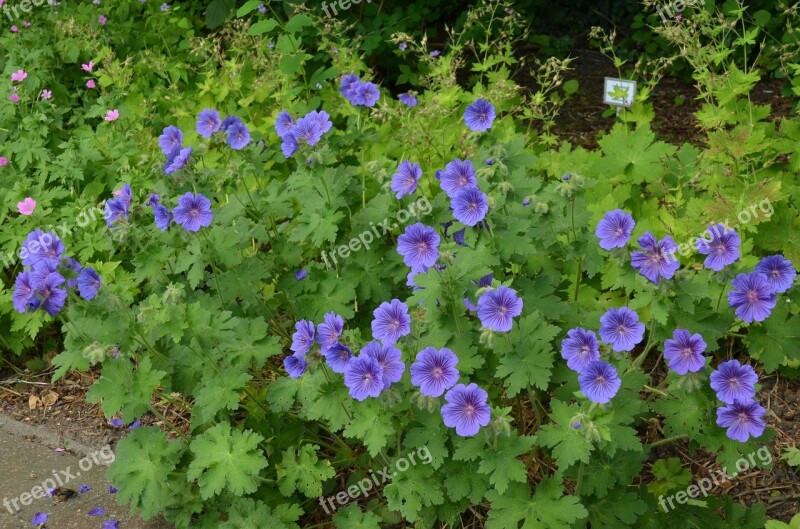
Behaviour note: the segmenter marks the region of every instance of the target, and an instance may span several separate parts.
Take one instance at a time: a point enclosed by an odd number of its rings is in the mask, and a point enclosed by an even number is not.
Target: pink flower
[[[18,29],[16,25],[12,25],[10,29],[12,33],[13,32],[18,32]]]
[[[51,99],[52,95],[52,93],[50,90],[44,89],[41,94],[41,98],[47,100]]]
[[[30,27],[32,25],[31,22],[27,21],[23,21],[23,26],[26,27]]]
[[[36,207],[36,201],[30,197],[26,197],[23,201],[18,203],[17,206],[19,213],[23,215],[28,216],[32,215]]]
[[[11,80],[15,82],[21,82],[25,80],[25,78],[29,75],[23,70],[21,69],[11,74]]]
[[[0,166],[6,166],[10,163],[9,162],[8,158],[4,157],[0,157]]]
[[[93,61],[90,60],[88,64],[82,64],[81,67],[84,71],[88,72],[92,72],[94,65]]]
[[[86,83],[86,87],[93,89],[96,87],[95,81],[93,79],[89,79]]]
[[[104,25],[107,23],[107,19],[104,15],[100,15],[98,19],[98,21],[100,25]]]
[[[9,97],[10,101],[14,102],[15,103],[19,102],[20,98],[18,94],[14,93],[12,93]]]
[[[119,113],[118,109],[112,109],[114,110],[109,110],[104,118],[107,121],[112,122],[110,121],[114,121],[119,118]]]

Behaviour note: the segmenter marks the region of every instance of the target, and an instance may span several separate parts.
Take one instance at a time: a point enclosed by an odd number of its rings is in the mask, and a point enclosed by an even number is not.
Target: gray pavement
[[[42,427],[28,425],[15,421],[0,412],[0,512],[0,529],[33,528],[31,521],[35,514],[42,512],[48,515],[46,529],[101,529],[105,520],[119,520],[119,529],[170,529],[171,525],[159,517],[147,522],[130,513],[128,506],[119,506],[116,502],[116,495],[108,492],[109,482],[104,478],[107,465],[113,458],[109,447],[93,447],[61,439],[58,435]],[[52,498],[44,495],[44,490],[54,484],[75,490],[82,484],[90,486],[91,490],[62,502],[57,502]],[[106,516],[88,516],[87,512],[98,506],[106,511]],[[57,447],[66,448],[65,452],[56,452]]]

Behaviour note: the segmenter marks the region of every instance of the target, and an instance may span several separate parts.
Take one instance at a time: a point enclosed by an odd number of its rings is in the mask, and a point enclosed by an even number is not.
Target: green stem
[[[662,445],[687,437],[687,434],[680,434],[674,436],[656,441],[650,444],[650,448]]]

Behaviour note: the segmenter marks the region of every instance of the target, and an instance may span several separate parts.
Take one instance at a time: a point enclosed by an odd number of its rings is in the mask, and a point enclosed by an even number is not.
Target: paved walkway
[[[114,458],[109,448],[87,446],[79,443],[61,442],[65,452],[55,452],[59,439],[57,435],[43,428],[19,423],[0,412],[0,511],[0,529],[24,528],[32,529],[31,520],[38,512],[48,514],[47,527],[54,529],[101,529],[105,520],[119,520],[119,529],[170,529],[170,525],[158,517],[146,523],[130,513],[128,506],[116,505],[116,495],[108,493],[109,482],[104,478],[107,465]],[[44,490],[54,485],[77,490],[80,485],[90,485],[91,490],[66,501],[58,503],[44,495]],[[103,508],[105,516],[88,516],[88,512],[97,507]]]

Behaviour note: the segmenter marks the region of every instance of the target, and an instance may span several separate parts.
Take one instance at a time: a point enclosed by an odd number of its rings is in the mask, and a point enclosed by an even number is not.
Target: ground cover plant
[[[660,32],[684,45],[705,103],[697,115],[704,142],[672,145],[654,135],[648,89],[590,151],[560,140],[552,120],[577,87],[563,82],[570,61],[540,60],[530,73],[540,85],[525,91],[511,76],[519,61],[509,43],[526,32],[511,3],[482,3],[441,47],[401,31],[380,43],[413,66],[396,85],[383,85],[343,30],[345,23],[302,6],[287,16],[272,3],[244,2],[224,28],[205,34],[197,6],[103,0],[74,6],[42,6],[42,14],[1,33],[3,78],[0,87],[0,192],[4,282],[0,295],[1,343],[9,358],[33,350],[53,355],[54,380],[76,369],[99,375],[85,397],[118,426],[132,426],[107,474],[122,501],[146,519],[161,513],[178,527],[335,527],[343,529],[393,527],[559,528],[564,527],[764,527],[765,505],[743,506],[729,496],[708,495],[711,485],[685,472],[678,458],[660,457],[662,447],[685,440],[692,453],[713,453],[727,480],[747,469],[778,465],[767,447],[776,434],[767,402],[756,398],[765,373],[795,378],[800,364],[797,289],[800,120],[770,121],[770,108],[750,103],[749,93],[764,69],[745,58],[761,39],[739,4],[698,9]],[[160,413],[153,402],[167,402],[188,419],[180,424]],[[745,35],[706,38],[715,21]],[[787,71],[796,76],[797,57],[786,55]]]

